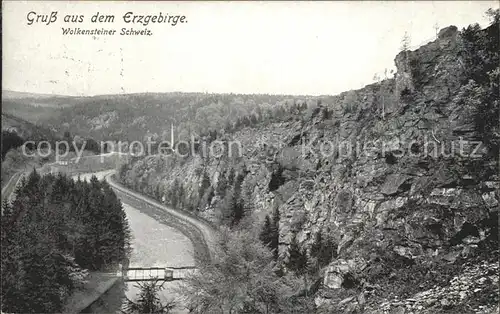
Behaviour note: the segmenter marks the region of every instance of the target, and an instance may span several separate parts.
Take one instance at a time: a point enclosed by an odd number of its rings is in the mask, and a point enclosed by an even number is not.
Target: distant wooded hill
[[[174,125],[176,137],[187,139],[191,133],[199,135],[214,133],[229,132],[242,126],[248,126],[267,119],[286,119],[286,113],[295,110],[292,108],[305,109],[307,104],[316,103],[315,97],[302,96],[270,95],[207,94],[201,93],[146,93],[119,95],[106,95],[87,97],[58,96],[11,92],[3,100],[3,113],[10,114],[45,127],[61,135],[66,132],[100,140],[119,140],[124,141],[143,140],[149,137],[156,140],[170,137],[170,124]]]

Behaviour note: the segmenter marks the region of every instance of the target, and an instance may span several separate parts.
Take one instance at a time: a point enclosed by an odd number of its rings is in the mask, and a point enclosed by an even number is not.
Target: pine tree
[[[404,71],[408,71],[410,70],[409,63],[409,52],[411,40],[411,38],[408,32],[405,32],[401,42],[401,50],[404,52],[405,56],[405,64],[404,62],[405,69],[402,70]]]
[[[204,209],[211,205],[211,201],[214,196],[215,196],[214,190],[210,185],[207,190],[206,189],[203,195],[202,194],[198,205],[200,209]]]
[[[179,180],[176,178],[174,181],[167,194],[167,201],[169,201],[170,205],[174,207],[174,208],[177,207],[178,201],[178,197],[180,186]]]
[[[246,175],[246,171],[244,169],[243,171],[239,173],[236,177],[234,184],[234,188],[235,194],[236,199],[239,199],[241,194],[241,192],[242,184],[244,180]]]
[[[8,220],[12,215],[12,207],[10,202],[6,199],[5,198],[2,202],[2,207],[1,205],[2,210],[1,215],[2,213],[2,223],[6,218],[8,222]]]
[[[267,215],[266,216],[265,221],[261,232],[259,237],[262,243],[266,246],[272,251],[274,260],[277,261],[278,259],[279,234],[279,230],[276,223]]]
[[[285,266],[290,270],[300,275],[305,274],[308,268],[308,263],[307,254],[304,249],[300,249],[296,239],[296,235],[293,235],[292,239],[289,246],[288,255],[288,260]]]
[[[207,205],[210,205],[212,200],[215,195],[214,189],[211,187],[209,187],[207,195]]]
[[[161,198],[161,188],[159,183],[156,183],[154,187],[154,198],[158,200],[162,199]]]
[[[277,262],[278,258],[279,252],[279,231],[280,215],[278,207],[275,207],[273,212],[272,227],[271,250],[272,249],[274,254],[274,258]]]
[[[231,225],[233,227],[238,225],[241,220],[244,216],[245,212],[244,210],[244,206],[242,201],[236,201],[234,205],[233,206],[233,219]]]
[[[304,289],[307,297],[309,287],[308,286],[308,280],[307,276],[308,272],[312,269],[312,265],[308,259],[307,253],[304,249],[300,249],[296,239],[296,235],[293,235],[289,248],[288,255],[288,260],[286,263],[286,267],[290,270],[294,272],[299,276],[302,276],[304,281]]]
[[[319,231],[316,235],[315,240],[312,245],[311,248],[310,253],[312,257],[318,257],[322,249],[323,245],[322,237],[322,233],[320,232]]]
[[[207,173],[205,172],[204,171],[202,178],[198,193],[200,200],[202,199],[206,190],[211,186],[211,182],[209,177]]]
[[[40,181],[40,176],[36,170],[37,169],[33,168],[33,171],[29,174],[25,184],[23,186],[24,190],[22,191],[35,190]]]
[[[234,168],[231,167],[230,172],[229,170],[228,181],[228,186],[233,186],[234,182],[235,175],[235,171]]]
[[[225,225],[229,225],[232,223],[233,217],[233,209],[236,203],[235,201],[233,188],[227,192],[225,196],[219,204],[219,210],[221,219],[221,223]]]
[[[226,178],[224,173],[223,173],[219,176],[218,183],[216,193],[218,195],[222,198],[225,196],[226,191],[228,187],[228,182]]]
[[[264,245],[270,248],[271,248],[271,244],[273,235],[273,228],[272,224],[271,219],[268,215],[266,215],[264,224],[260,233],[259,238]]]
[[[150,282],[140,283],[136,285],[140,290],[138,298],[135,302],[127,298],[126,308],[124,312],[127,314],[131,314],[154,313],[158,314],[163,313],[170,313],[176,306],[176,301],[170,301],[164,304],[163,305],[159,297],[159,293],[163,290],[163,284],[159,285],[158,280]]]
[[[310,252],[311,256],[317,259],[317,264],[319,268],[327,266],[336,255],[337,246],[332,239],[328,237],[324,240],[321,232],[318,232],[314,241],[311,247],[311,251]]]

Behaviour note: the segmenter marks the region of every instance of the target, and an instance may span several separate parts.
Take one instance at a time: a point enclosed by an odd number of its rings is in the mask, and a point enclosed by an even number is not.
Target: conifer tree
[[[279,231],[275,222],[271,220],[271,219],[267,214],[265,220],[262,230],[260,234],[260,239],[262,243],[266,246],[273,252],[273,256],[276,262],[278,258],[278,249],[279,235]]]
[[[228,188],[228,182],[226,178],[224,173],[223,173],[219,176],[218,183],[216,193],[218,195],[223,199]]]
[[[296,239],[296,235],[293,235],[289,246],[288,255],[288,260],[286,263],[286,267],[290,270],[300,275],[305,274],[308,268],[308,263],[307,254],[304,250],[300,248]]]
[[[231,167],[230,172],[229,170],[228,180],[228,184],[229,186],[233,186],[234,182],[235,175],[235,171],[234,168]]]
[[[86,272],[85,268],[93,270],[101,270],[116,263],[129,253],[130,233],[126,217],[120,202],[107,182],[99,182],[94,176],[90,182],[82,181],[75,182],[64,175],[46,175],[42,177],[34,170],[18,189],[18,195],[11,204],[3,203],[1,227],[1,244],[2,248],[1,263],[1,284],[2,310],[8,312],[25,313],[29,312],[46,313],[61,312],[65,299],[78,284],[84,279]]]
[[[200,186],[198,191],[199,199],[199,207],[201,208],[207,205],[206,202],[206,197],[204,200],[205,193],[208,188],[211,187],[211,182],[209,177],[207,173],[204,170]]]
[[[272,226],[272,230],[271,247],[274,253],[274,258],[277,262],[279,251],[278,253],[279,241],[279,229],[280,215],[278,207],[275,207],[273,213]]]
[[[231,189],[226,194],[224,198],[219,204],[219,210],[221,219],[221,223],[225,225],[230,225],[233,219],[233,209],[236,203],[235,200],[234,195],[234,191],[235,190]]]
[[[271,246],[272,239],[273,233],[273,228],[272,223],[270,217],[266,215],[263,227],[262,228],[259,238],[264,245],[270,248]]]
[[[324,240],[321,231],[316,234],[315,240],[312,245],[310,251],[311,257],[316,258],[317,263],[317,267],[320,268],[327,266],[336,256],[337,245],[334,242],[330,237],[326,237]]]
[[[176,301],[171,301],[164,303],[162,303],[159,297],[159,293],[163,290],[163,284],[159,284],[158,278],[156,281],[140,283],[136,285],[140,290],[139,295],[137,301],[133,301],[127,298],[126,308],[124,312],[127,314],[133,314],[154,313],[159,314],[163,313],[165,314],[170,313],[176,306]]]
[[[211,182],[208,174],[206,173],[208,172],[204,172],[203,175],[201,183],[201,187],[200,187],[203,191],[207,189],[211,184]]]
[[[234,205],[233,206],[233,219],[231,224],[233,227],[238,225],[241,220],[244,216],[244,206],[242,201],[236,201]]]

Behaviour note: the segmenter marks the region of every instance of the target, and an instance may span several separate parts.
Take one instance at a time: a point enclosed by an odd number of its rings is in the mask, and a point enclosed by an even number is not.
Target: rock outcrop
[[[231,135],[231,140],[241,143],[242,156],[214,158],[193,157],[162,178],[164,186],[172,185],[175,177],[184,177],[185,198],[195,196],[203,179],[202,172],[207,173],[214,190],[218,185],[219,179],[233,169],[237,174],[245,173],[241,190],[246,212],[261,221],[275,209],[279,209],[279,260],[285,260],[291,239],[294,235],[302,247],[309,249],[320,232],[338,244],[335,260],[322,270],[323,286],[317,293],[317,305],[346,312],[369,308],[378,313],[395,313],[434,312],[436,303],[448,308],[447,302],[462,304],[484,289],[498,302],[498,288],[489,289],[498,283],[498,272],[488,260],[498,258],[498,249],[487,246],[498,241],[498,208],[500,179],[498,173],[498,159],[482,141],[479,132],[460,98],[467,80],[463,57],[463,40],[456,27],[451,26],[440,31],[437,39],[415,50],[402,52],[395,57],[396,77],[336,96],[305,100],[313,110],[308,116],[254,128],[244,128]],[[201,210],[199,215],[218,224],[220,198],[216,192],[209,205]],[[391,300],[397,297],[402,301],[388,301],[379,307],[369,303],[384,298]],[[150,157],[151,173],[160,161]],[[478,281],[466,288],[461,287],[463,281]],[[478,303],[474,310],[480,311],[482,304]],[[466,262],[472,256],[475,262]]]

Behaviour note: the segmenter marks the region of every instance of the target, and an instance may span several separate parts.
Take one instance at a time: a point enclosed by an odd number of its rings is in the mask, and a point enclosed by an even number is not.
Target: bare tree
[[[404,51],[408,51],[410,47],[411,43],[411,37],[407,31],[405,31],[405,33],[401,42],[401,50]]]
[[[408,52],[410,48],[411,42],[411,37],[407,31],[405,31],[405,33],[402,39],[401,44],[401,49],[405,54],[405,65],[404,63],[405,68],[404,71],[408,71],[409,67],[409,56]]]
[[[380,114],[383,120],[384,118],[385,120],[385,97],[382,91],[383,91],[383,83],[382,85],[381,83],[382,79],[380,75],[376,73],[374,74],[373,80],[377,82],[379,84],[381,84],[381,85],[380,90],[380,99],[381,97],[380,104]],[[387,67],[384,71],[384,74],[386,80],[387,78]]]
[[[436,22],[433,27],[435,31],[436,40],[438,38],[439,30],[439,26],[437,22]]]

